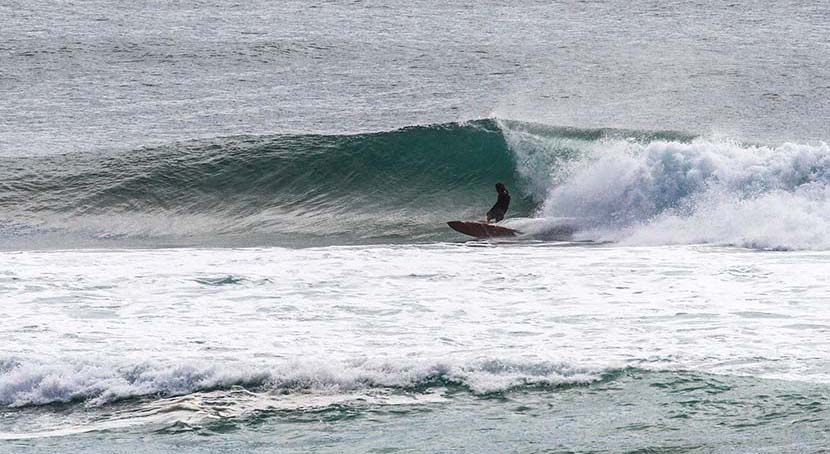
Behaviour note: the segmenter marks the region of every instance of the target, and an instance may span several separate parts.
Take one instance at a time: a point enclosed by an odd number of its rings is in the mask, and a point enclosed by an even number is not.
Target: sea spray
[[[711,243],[775,249],[826,249],[830,247],[830,166],[830,149],[826,144],[816,145],[787,144],[777,147],[758,146],[702,139],[696,139],[690,143],[659,141],[642,144],[628,141],[604,142],[604,146],[587,150],[559,184],[552,185],[540,212],[540,217],[565,217],[579,219],[583,237],[646,245],[667,244]]]

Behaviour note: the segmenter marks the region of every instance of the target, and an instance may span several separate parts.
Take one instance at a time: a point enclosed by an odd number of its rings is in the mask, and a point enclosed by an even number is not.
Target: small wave
[[[33,362],[5,362],[0,374],[0,405],[11,407],[35,406],[82,401],[87,405],[97,406],[135,397],[168,397],[240,386],[263,391],[343,393],[369,389],[386,388],[416,391],[450,385],[463,387],[476,394],[498,393],[524,387],[544,387],[585,384],[600,380],[613,371],[548,362],[530,363],[496,360],[457,363],[398,363],[359,361],[341,364],[298,362],[265,368],[250,366],[223,366],[192,364],[153,364],[127,365],[92,363],[52,364]]]
[[[246,279],[242,277],[239,277],[231,275],[215,277],[208,277],[193,279],[198,283],[205,285],[211,286],[215,286],[232,285],[243,283]]]

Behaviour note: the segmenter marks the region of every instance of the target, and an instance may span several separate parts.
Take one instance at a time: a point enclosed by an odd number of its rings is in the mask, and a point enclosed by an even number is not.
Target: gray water
[[[356,132],[495,116],[575,127],[616,127],[647,130],[670,129],[764,141],[814,141],[827,139],[830,44],[830,8],[825,2],[496,2],[450,3],[420,0],[400,2],[117,2],[97,1],[67,2],[7,0],[0,5],[0,119],[0,152],[7,155],[56,153],[102,149],[126,150],[173,141],[238,134],[301,132]]]

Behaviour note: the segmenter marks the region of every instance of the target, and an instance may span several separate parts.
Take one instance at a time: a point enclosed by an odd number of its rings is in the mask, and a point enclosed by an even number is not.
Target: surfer
[[[494,205],[486,214],[486,219],[488,223],[493,221],[498,222],[503,219],[508,209],[510,201],[510,196],[508,191],[504,184],[498,181],[495,186],[498,196],[497,202]]]

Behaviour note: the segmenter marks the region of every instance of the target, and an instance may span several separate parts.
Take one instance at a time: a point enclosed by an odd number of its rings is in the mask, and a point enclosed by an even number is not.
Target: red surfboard
[[[478,238],[503,237],[508,237],[515,236],[522,233],[516,230],[492,224],[482,222],[466,221],[451,221],[446,224],[453,229],[461,233]]]

